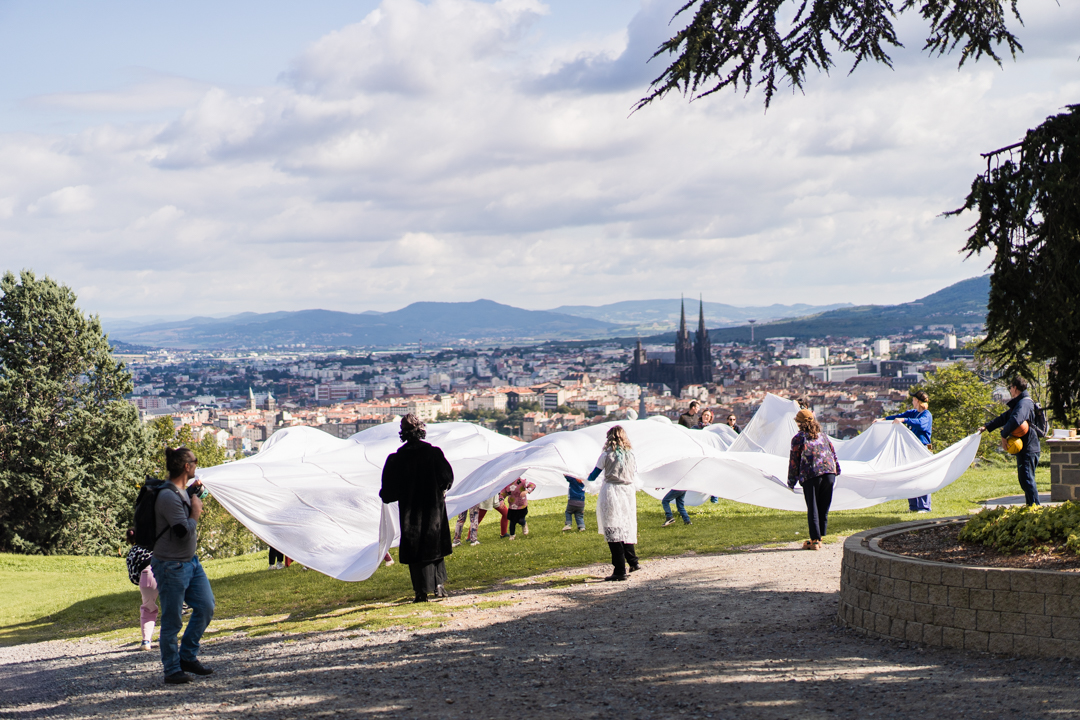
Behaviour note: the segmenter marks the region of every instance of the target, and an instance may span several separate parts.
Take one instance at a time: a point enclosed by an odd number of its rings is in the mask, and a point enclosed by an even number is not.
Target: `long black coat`
[[[453,472],[441,449],[423,441],[413,440],[407,442],[387,458],[383,470],[380,496],[384,503],[398,502],[401,534],[398,559],[405,564],[423,564],[433,562],[453,553],[444,496],[453,484]]]

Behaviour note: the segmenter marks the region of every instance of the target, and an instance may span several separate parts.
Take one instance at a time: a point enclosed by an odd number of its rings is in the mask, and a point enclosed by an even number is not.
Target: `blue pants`
[[[924,511],[931,511],[931,494],[909,499],[909,509],[911,512]]]
[[[165,677],[181,671],[180,662],[194,662],[197,658],[201,638],[214,613],[215,601],[208,579],[197,557],[187,562],[152,560],[151,565],[157,584],[161,608],[159,641]],[[185,601],[191,609],[192,613],[178,651],[177,638],[182,625],[182,608]]]
[[[690,519],[686,510],[684,500],[687,491],[671,490],[666,494],[662,500],[662,505],[667,519],[671,519],[673,516],[670,506],[671,501],[674,500],[676,505],[677,510],[685,523],[689,523]]]
[[[581,530],[585,529],[584,511],[583,507],[572,506],[568,504],[565,510],[565,525],[570,527],[572,519],[576,519],[577,527]]]
[[[1018,479],[1025,496],[1025,501],[1028,506],[1041,504],[1039,500],[1035,477],[1035,472],[1039,458],[1039,453],[1018,453],[1016,456],[1017,461]]]

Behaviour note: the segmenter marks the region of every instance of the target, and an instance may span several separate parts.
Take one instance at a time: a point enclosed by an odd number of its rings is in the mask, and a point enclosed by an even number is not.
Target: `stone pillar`
[[[1050,452],[1051,474],[1051,501],[1059,501],[1080,500],[1080,438],[1074,437],[1070,438],[1058,439],[1047,437],[1042,442],[1049,446]]]

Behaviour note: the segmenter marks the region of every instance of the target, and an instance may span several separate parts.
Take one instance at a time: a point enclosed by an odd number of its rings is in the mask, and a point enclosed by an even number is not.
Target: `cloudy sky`
[[[663,67],[645,60],[672,29],[667,23],[682,0],[365,0],[298,3],[266,0],[173,3],[0,1],[0,254],[4,270],[32,269],[74,287],[85,310],[109,317],[232,313],[321,308],[352,311],[396,309],[416,300],[464,301],[485,298],[532,309],[686,295],[735,304],[907,301],[984,271],[987,261],[959,255],[971,218],[945,219],[938,214],[961,204],[974,175],[986,166],[979,153],[1006,145],[1080,95],[1080,3],[1021,0],[1023,55],[1000,68],[986,61],[957,70],[955,58],[932,59],[919,52],[926,32],[916,17],[902,19],[894,69],[868,67],[811,78],[804,94],[784,94],[765,112],[760,94],[722,94],[691,103],[674,95],[631,116],[630,109]]]

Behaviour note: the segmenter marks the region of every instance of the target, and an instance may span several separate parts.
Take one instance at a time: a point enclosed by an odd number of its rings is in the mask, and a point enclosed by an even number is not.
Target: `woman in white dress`
[[[628,564],[631,572],[640,569],[635,551],[637,536],[637,519],[636,496],[638,485],[636,460],[624,427],[614,425],[607,433],[605,446],[589,479],[594,480],[603,473],[603,482],[598,497],[596,514],[600,533],[604,535],[610,549],[614,568],[613,574],[605,578],[606,581],[626,581]]]

